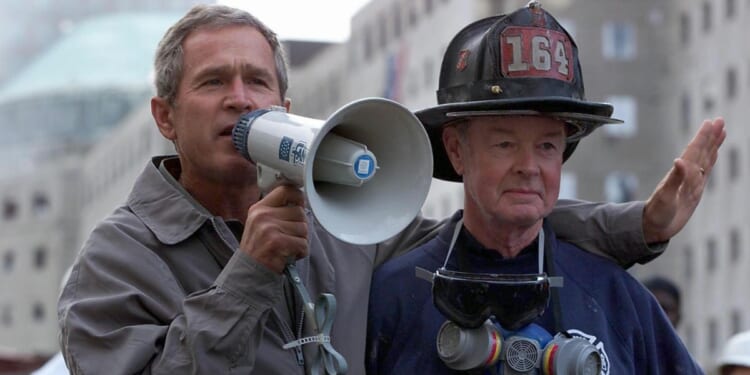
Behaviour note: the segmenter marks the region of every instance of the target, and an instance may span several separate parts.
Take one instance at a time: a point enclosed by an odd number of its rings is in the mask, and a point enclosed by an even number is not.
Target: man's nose
[[[226,108],[240,112],[248,112],[256,108],[252,99],[252,94],[247,86],[241,78],[234,78],[229,86],[229,91],[225,100],[225,106]]]
[[[537,174],[539,170],[534,148],[532,147],[521,147],[515,156],[514,167],[514,171],[517,173],[527,175],[532,175]]]

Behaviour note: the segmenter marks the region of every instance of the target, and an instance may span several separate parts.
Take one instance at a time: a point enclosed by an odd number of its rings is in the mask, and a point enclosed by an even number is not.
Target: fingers
[[[289,186],[279,186],[273,190],[266,196],[248,209],[248,214],[240,245],[240,250],[267,267],[276,272],[281,273],[289,259],[299,259],[308,255],[308,230],[304,206],[304,197],[300,189]]]
[[[718,150],[726,138],[725,124],[723,118],[719,117],[713,120],[705,120],[696,134],[683,152],[680,158],[693,167],[687,167],[699,173],[703,171],[702,176],[708,175],[713,167],[718,157]]]
[[[288,185],[280,185],[274,189],[261,200],[264,205],[275,207],[290,206],[288,205],[297,206],[304,206],[304,196],[301,190],[296,187]]]

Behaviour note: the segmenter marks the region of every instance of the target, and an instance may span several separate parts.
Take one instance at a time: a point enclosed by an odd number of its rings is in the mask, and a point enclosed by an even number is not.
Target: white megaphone
[[[282,107],[255,110],[242,116],[233,130],[233,141],[237,150],[258,166],[258,186],[264,193],[280,184],[291,184],[303,188],[311,211],[325,230],[343,241],[360,245],[377,243],[394,236],[406,227],[419,212],[427,196],[432,177],[433,161],[429,139],[421,123],[408,109],[393,101],[381,98],[366,98],[349,103],[338,110],[325,121],[290,114]]]

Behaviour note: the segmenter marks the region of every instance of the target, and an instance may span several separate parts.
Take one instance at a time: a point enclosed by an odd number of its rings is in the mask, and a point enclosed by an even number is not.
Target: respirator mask
[[[444,265],[433,273],[417,267],[417,276],[432,281],[433,301],[437,309],[449,319],[440,328],[436,342],[438,354],[448,367],[457,370],[496,368],[499,374],[542,374],[546,375],[585,374],[599,374],[601,370],[601,358],[596,348],[585,339],[560,333],[553,336],[542,327],[531,323],[544,313],[550,298],[550,287],[562,287],[562,279],[558,277],[548,277],[543,271],[544,247],[544,231],[540,229],[538,241],[539,274],[498,274],[474,273],[446,270],[447,263],[464,222],[460,220],[457,224]]]

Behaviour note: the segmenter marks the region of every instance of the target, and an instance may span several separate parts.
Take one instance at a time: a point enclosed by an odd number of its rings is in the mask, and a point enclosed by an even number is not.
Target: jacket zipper
[[[272,309],[272,314],[277,322],[281,328],[281,331],[283,338],[286,342],[290,342],[295,340],[295,336],[290,328],[284,320],[280,317],[275,308]],[[304,357],[301,345],[293,348],[295,353],[296,358],[298,366],[304,366]]]

